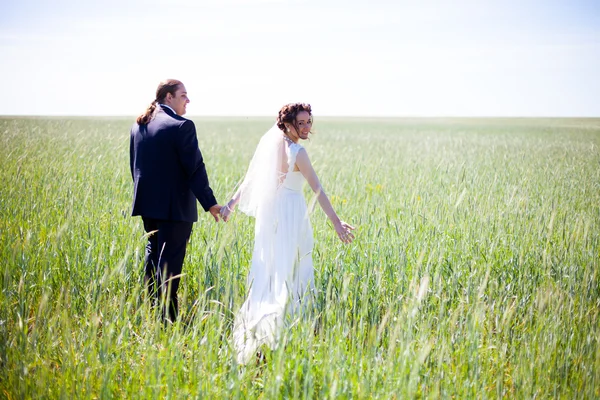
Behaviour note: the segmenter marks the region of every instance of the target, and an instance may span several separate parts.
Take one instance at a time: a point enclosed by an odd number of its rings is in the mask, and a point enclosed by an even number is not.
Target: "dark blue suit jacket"
[[[168,108],[160,107],[152,121],[145,125],[134,124],[131,130],[130,141],[130,165],[134,186],[134,194],[132,215],[163,220],[195,222],[198,218],[196,199],[200,202],[205,211],[217,203],[210,186],[202,156],[199,149],[195,126],[193,122],[175,114]]]

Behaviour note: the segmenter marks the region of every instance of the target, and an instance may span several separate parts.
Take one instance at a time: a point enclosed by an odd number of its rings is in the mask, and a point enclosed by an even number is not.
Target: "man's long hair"
[[[159,104],[164,102],[167,94],[169,93],[174,96],[179,87],[182,83],[181,81],[173,79],[168,79],[161,82],[158,86],[155,99],[148,107],[144,113],[139,116],[136,121],[138,125],[145,125],[149,123],[153,118]]]

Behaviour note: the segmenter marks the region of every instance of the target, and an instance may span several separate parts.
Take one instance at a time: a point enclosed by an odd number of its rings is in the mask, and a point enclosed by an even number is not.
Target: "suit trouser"
[[[145,254],[145,281],[150,295],[154,302],[160,302],[163,295],[165,300],[164,316],[174,322],[178,313],[178,303],[177,294],[182,267],[186,252],[186,247],[190,237],[193,223],[189,222],[160,220],[142,217],[146,233],[157,231],[148,236]]]

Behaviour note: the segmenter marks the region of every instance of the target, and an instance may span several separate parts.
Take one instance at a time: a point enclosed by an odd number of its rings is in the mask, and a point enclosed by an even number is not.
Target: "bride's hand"
[[[340,221],[340,223],[335,226],[336,232],[341,241],[345,243],[350,243],[354,240],[355,236],[354,235],[351,231],[355,229],[356,228],[352,226],[346,223],[347,222]]]
[[[229,222],[228,221],[230,217],[233,212],[233,210],[230,206],[229,203],[227,204],[221,208],[220,212],[221,216],[225,222]]]

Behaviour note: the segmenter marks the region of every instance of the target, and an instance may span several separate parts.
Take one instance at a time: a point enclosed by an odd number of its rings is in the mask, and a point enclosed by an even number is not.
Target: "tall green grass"
[[[316,243],[313,257],[318,294],[313,312],[291,323],[283,344],[275,351],[266,351],[267,363],[236,366],[231,344],[232,317],[243,300],[253,241],[253,221],[239,212],[228,224],[214,224],[205,213],[195,225],[184,266],[180,319],[173,326],[163,327],[141,291],[144,233],[139,218],[129,217],[132,187],[128,167],[129,119],[52,119],[2,118],[0,122],[0,396],[10,398],[453,398],[600,398],[600,119],[316,119],[314,137],[306,147],[322,182],[341,218],[357,226],[357,238],[351,246],[341,245],[307,188]],[[245,171],[259,137],[271,124],[270,119],[199,119],[195,120],[212,187],[221,203],[227,200]]]

